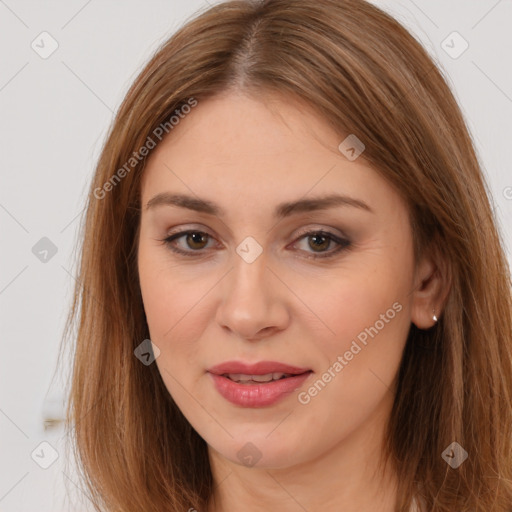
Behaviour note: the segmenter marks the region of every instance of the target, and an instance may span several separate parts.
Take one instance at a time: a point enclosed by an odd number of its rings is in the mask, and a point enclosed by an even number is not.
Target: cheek
[[[187,313],[190,308],[189,303],[192,299],[186,293],[165,270],[159,270],[154,266],[147,266],[140,274],[140,284],[149,331],[151,341],[158,347],[160,353],[155,362],[166,388],[175,401],[179,404],[180,409],[186,408],[187,395],[182,387],[190,388],[190,380],[193,376],[189,369],[193,367],[192,362],[196,356],[196,345],[190,342],[194,333],[190,331],[196,325],[190,320],[193,319],[194,309]]]
[[[138,258],[140,287],[147,321],[152,342],[158,346],[161,351],[165,351],[168,339],[171,339],[177,322],[184,313],[183,309],[186,301],[184,296],[186,292],[177,284],[176,279],[166,266],[154,256],[155,249],[140,247]]]
[[[355,286],[339,292],[336,300],[329,301],[324,309],[327,318],[331,328],[336,334],[332,337],[337,340],[338,348],[348,350],[352,340],[358,340],[363,347],[373,336],[381,338],[393,337],[392,333],[403,326],[402,320],[404,308],[400,295],[394,293],[393,289],[386,288],[380,289],[373,285],[367,289],[362,286]]]
[[[410,323],[407,318],[407,311],[404,299],[405,295],[397,291],[397,283],[392,283],[390,279],[384,279],[379,283],[352,275],[350,281],[345,280],[343,284],[337,282],[329,294],[328,300],[319,301],[311,308],[321,312],[320,316],[335,334],[323,328],[324,335],[315,337],[315,349],[322,353],[323,364],[319,366],[315,381],[298,396],[304,421],[313,429],[324,429],[326,424],[338,425],[332,436],[348,435],[377,411],[384,401],[392,399],[392,386],[399,367]]]
[[[197,343],[193,340],[200,340],[207,317],[204,308],[206,304],[204,298],[211,286],[209,279],[202,279],[177,271],[158,251],[151,247],[147,248],[141,247],[139,251],[139,275],[141,292],[151,340],[160,350],[160,355],[157,359],[157,364],[161,370],[166,369],[181,380],[189,375],[192,362],[196,361],[198,348]],[[166,381],[165,372],[161,371],[163,377]]]
[[[333,378],[337,383],[333,387],[344,394],[348,400],[370,393],[372,388],[391,385],[398,368],[410,325],[408,313],[408,303],[409,287],[412,280],[409,270],[409,261],[405,258],[399,262],[396,257],[387,257],[381,253],[374,257],[363,258],[355,265],[339,274],[339,279],[332,278],[326,283],[323,296],[317,292],[309,294],[305,300],[310,308],[322,319],[322,336],[315,336],[316,347],[324,354],[323,365],[338,377],[343,373],[344,378]]]

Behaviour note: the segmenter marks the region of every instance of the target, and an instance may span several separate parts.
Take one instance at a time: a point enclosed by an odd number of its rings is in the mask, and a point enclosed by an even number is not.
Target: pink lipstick
[[[265,361],[252,364],[234,361],[230,361],[211,367],[208,371],[218,392],[227,400],[232,403],[244,407],[262,407],[274,404],[300,387],[308,377],[312,374],[312,370],[308,368],[302,368],[277,362]]]

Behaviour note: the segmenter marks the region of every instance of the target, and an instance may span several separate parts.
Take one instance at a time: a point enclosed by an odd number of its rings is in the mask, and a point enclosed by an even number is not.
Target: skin
[[[397,479],[391,469],[377,473],[384,427],[393,403],[395,380],[411,322],[426,330],[434,325],[432,309],[439,316],[441,279],[434,260],[424,256],[415,268],[408,210],[396,191],[361,156],[351,162],[337,148],[346,135],[340,136],[305,104],[275,95],[254,97],[231,91],[199,103],[153,151],[145,168],[141,191],[142,207],[138,254],[140,285],[152,342],[161,350],[156,362],[168,391],[193,427],[207,443],[216,488],[208,511],[262,510],[299,511],[393,511]],[[243,408],[226,401],[216,390],[206,369],[226,360],[258,361],[272,360],[312,369],[314,373],[301,388],[274,405],[261,408]],[[344,354],[362,331],[375,324],[396,302],[402,306],[337,375],[306,404],[298,401],[298,392],[306,390]],[[276,204],[338,192],[364,201],[374,212],[349,206],[302,213],[278,221],[272,215]],[[165,204],[146,209],[148,201],[161,192],[183,193],[213,201],[225,210],[225,215],[211,215]],[[339,245],[328,240],[317,248],[304,231],[327,230],[352,244],[332,257],[314,260],[306,256],[334,252]],[[176,255],[163,241],[172,230],[208,232],[205,239],[183,236],[173,244],[197,256]],[[264,252],[249,264],[235,250],[249,235],[257,241]],[[261,458],[253,465],[244,465],[237,455],[250,442],[256,446]]]

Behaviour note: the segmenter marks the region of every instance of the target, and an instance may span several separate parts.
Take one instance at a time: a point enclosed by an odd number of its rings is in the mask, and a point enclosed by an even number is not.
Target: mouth
[[[241,384],[248,385],[253,385],[263,383],[267,383],[271,382],[285,379],[299,375],[303,374],[296,374],[277,372],[260,375],[256,374],[252,375],[237,373],[227,374],[229,373],[222,374],[222,376],[227,378],[234,382]]]
[[[263,407],[273,405],[302,386],[313,372],[311,369],[298,367],[276,362],[265,361],[254,364],[231,361],[212,367],[208,371],[218,392],[227,400],[233,404],[243,407]]]
[[[312,370],[309,368],[293,366],[288,364],[274,361],[262,361],[255,363],[249,363],[238,361],[226,361],[226,362],[216,365],[208,369],[209,372],[218,375],[228,376],[234,380],[241,380],[246,381],[250,377],[255,377],[255,382],[267,382],[271,380],[277,380],[281,378],[305,373]]]

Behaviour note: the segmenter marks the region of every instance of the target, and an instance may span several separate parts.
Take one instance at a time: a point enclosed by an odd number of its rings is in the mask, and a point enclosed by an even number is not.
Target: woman
[[[444,79],[422,46],[390,16],[362,0],[272,0],[263,2],[229,1],[211,8],[174,34],[157,52],[128,91],[105,145],[93,180],[86,217],[79,281],[68,325],[77,317],[78,329],[68,420],[75,430],[74,449],[97,510],[122,511],[342,510],[347,511],[512,511],[512,333],[510,277],[482,173],[459,107]]]

